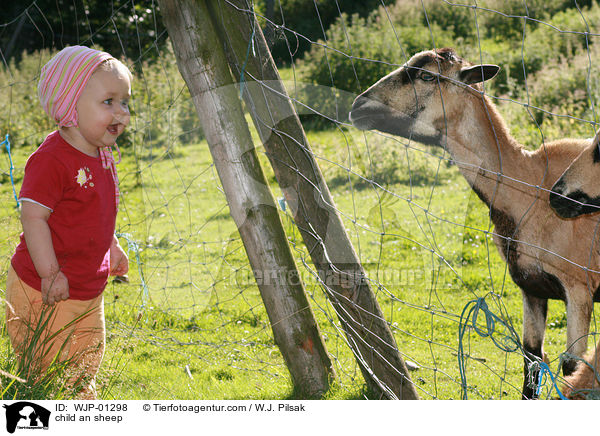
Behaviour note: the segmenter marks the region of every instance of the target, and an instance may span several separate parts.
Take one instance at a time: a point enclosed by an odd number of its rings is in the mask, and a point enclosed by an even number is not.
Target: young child
[[[20,193],[22,233],[8,272],[6,289],[7,313],[7,330],[13,347],[19,356],[35,346],[34,371],[28,371],[34,381],[44,375],[54,359],[67,363],[69,374],[66,385],[72,388],[85,379],[80,398],[95,398],[94,380],[103,356],[105,339],[105,331],[102,293],[110,275],[125,275],[128,270],[128,260],[114,233],[119,200],[118,181],[111,147],[130,121],[128,102],[130,98],[132,75],[124,65],[107,53],[80,46],[72,46],[62,50],[42,68],[37,92],[44,110],[57,122],[58,130],[50,134],[28,160]],[[42,337],[32,331],[42,329]],[[48,313],[52,318],[45,324]]]

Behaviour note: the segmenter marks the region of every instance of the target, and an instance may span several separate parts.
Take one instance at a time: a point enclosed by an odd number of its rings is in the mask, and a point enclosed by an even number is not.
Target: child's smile
[[[113,135],[117,136],[120,134],[119,129],[120,124],[116,123],[117,124],[113,124],[109,125],[107,129],[111,135]]]

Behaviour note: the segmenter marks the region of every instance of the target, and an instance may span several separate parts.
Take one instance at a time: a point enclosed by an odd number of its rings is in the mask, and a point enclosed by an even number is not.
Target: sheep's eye
[[[436,79],[436,76],[432,74],[424,72],[424,73],[421,74],[420,79],[424,81],[432,81]]]

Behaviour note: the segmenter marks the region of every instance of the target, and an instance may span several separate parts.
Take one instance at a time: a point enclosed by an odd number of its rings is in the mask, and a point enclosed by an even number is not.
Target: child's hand
[[[48,277],[42,278],[41,283],[42,302],[51,306],[58,302],[69,299],[69,286],[67,277],[60,271],[56,274]]]
[[[129,263],[128,258],[126,254],[122,248],[117,242],[112,244],[110,248],[110,275],[119,276],[123,276],[127,274],[129,267]]]

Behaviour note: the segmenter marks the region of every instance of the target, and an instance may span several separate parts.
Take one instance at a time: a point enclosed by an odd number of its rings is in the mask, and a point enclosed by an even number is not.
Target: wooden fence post
[[[398,349],[395,340],[369,284],[362,266],[346,232],[329,190],[311,150],[302,126],[281,80],[259,25],[246,0],[206,0],[226,51],[231,69],[240,80],[246,105],[260,136],[278,181],[320,278],[322,286],[335,309],[368,387],[382,398],[397,399],[419,399]]]
[[[335,377],[334,371],[301,281],[271,193],[260,165],[242,109],[238,90],[233,84],[230,70],[219,40],[203,0],[158,0],[161,13],[174,47],[179,69],[189,89],[209,145],[212,156],[227,198],[231,214],[237,226],[244,245],[271,323],[275,341],[279,347],[290,371],[295,390],[304,397],[318,397],[328,390],[330,380]]]

